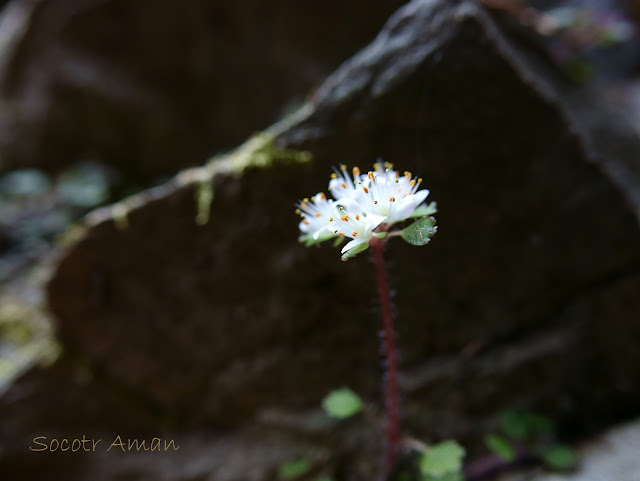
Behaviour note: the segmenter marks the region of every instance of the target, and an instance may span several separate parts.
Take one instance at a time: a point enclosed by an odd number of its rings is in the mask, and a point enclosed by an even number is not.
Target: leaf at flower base
[[[424,477],[440,478],[446,474],[451,473],[460,473],[462,466],[462,461],[465,455],[465,449],[453,440],[448,440],[431,446],[420,458],[420,471]]]
[[[569,470],[575,468],[577,464],[577,458],[575,452],[570,446],[559,444],[555,444],[546,447],[541,450],[541,455],[545,463],[550,469],[560,471]]]
[[[331,417],[341,419],[348,418],[360,412],[364,406],[358,395],[348,388],[343,388],[341,389],[332,391],[322,400],[322,405],[326,413]]]
[[[512,444],[508,440],[501,436],[496,434],[490,434],[485,437],[485,445],[495,454],[505,461],[510,462],[514,460],[516,456],[515,450]]]
[[[333,242],[333,246],[336,247],[340,246],[345,240],[345,238],[341,236],[338,236]]]
[[[335,233],[327,232],[322,234],[318,238],[314,238],[312,233],[309,233],[299,236],[298,241],[302,243],[307,247],[309,247],[318,244],[335,237]]]
[[[428,204],[424,204],[416,208],[410,218],[416,218],[421,217],[430,216],[437,213],[437,202],[432,202]]]
[[[357,245],[351,249],[350,249],[342,255],[341,260],[345,261],[353,257],[367,249],[369,246],[369,242],[364,242],[362,243]]]
[[[437,230],[436,221],[433,217],[424,217],[419,219],[401,231],[400,236],[407,242],[413,245],[420,246],[428,243]]]

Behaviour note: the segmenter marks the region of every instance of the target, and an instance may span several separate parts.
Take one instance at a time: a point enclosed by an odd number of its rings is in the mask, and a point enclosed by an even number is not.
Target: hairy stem
[[[384,259],[384,251],[386,239],[373,238],[370,245],[376,272],[377,284],[377,291],[379,299],[383,323],[382,340],[382,350],[385,358],[384,365],[384,382],[386,417],[384,456],[384,463],[381,479],[386,480],[392,472],[396,461],[401,434],[400,429],[399,395],[398,380],[397,351],[393,321],[391,294],[388,282]]]

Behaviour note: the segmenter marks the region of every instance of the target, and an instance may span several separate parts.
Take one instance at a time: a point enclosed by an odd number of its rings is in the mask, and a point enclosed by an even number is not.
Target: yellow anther
[[[345,189],[347,188],[347,186],[344,182],[340,184],[342,185],[341,186]]]
[[[356,215],[355,218],[356,220],[360,220],[360,216],[358,215]]]
[[[338,234],[336,233],[338,233],[338,229],[337,229],[333,231],[335,232],[334,233]]]
[[[337,178],[337,174],[335,173],[333,173],[329,176],[333,179]]]
[[[368,174],[368,178],[372,180],[374,179],[374,175],[372,171],[369,171]]]
[[[301,210],[300,209],[296,209],[295,212],[296,214],[300,214],[301,212]]]
[[[395,179],[395,183],[399,183],[399,180],[397,179]]]
[[[345,237],[345,234],[343,233],[339,233],[339,236],[344,237]]]
[[[378,201],[376,200],[374,200],[374,204],[378,204]]]
[[[309,198],[305,198],[304,197],[303,202],[307,203],[305,202],[309,202]]]
[[[366,194],[370,193],[369,192],[368,188],[365,186],[363,186],[363,189]]]
[[[390,197],[390,202],[394,202],[396,201],[395,197]]]
[[[317,217],[321,217],[321,213],[319,212],[318,212],[314,214],[316,218]]]
[[[352,172],[353,172],[353,176],[355,177],[360,175],[360,169],[356,166],[357,167],[353,167]]]
[[[355,230],[352,234],[352,237],[357,237],[357,233]]]
[[[304,225],[309,225],[309,222],[305,220],[303,222]]]
[[[318,197],[323,200],[326,200],[326,196],[325,194],[321,192],[321,193],[318,194]]]
[[[412,179],[409,183],[410,186],[413,187],[416,185],[416,180],[414,179],[413,181]]]
[[[340,167],[341,170],[346,170],[347,168],[345,164],[341,164]]]
[[[345,215],[346,216],[342,216],[341,219],[342,221],[347,222],[349,220],[349,216]]]
[[[411,179],[412,175],[410,172],[406,171],[405,170],[404,175],[409,181]]]
[[[423,179],[422,178],[418,178],[417,182],[420,183],[422,183]]]
[[[375,170],[379,170],[380,168],[380,164],[376,162],[376,163],[373,164],[373,166]]]

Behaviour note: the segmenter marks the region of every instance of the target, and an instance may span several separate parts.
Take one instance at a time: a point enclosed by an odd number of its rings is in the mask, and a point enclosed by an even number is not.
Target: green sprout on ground
[[[485,446],[505,462],[510,463],[517,460],[519,452],[523,452],[530,456],[532,455],[542,460],[549,469],[556,471],[564,471],[574,469],[577,464],[577,458],[575,452],[570,446],[554,442],[556,427],[552,420],[544,416],[520,409],[512,409],[502,412],[499,416],[500,433],[489,433],[485,438]]]

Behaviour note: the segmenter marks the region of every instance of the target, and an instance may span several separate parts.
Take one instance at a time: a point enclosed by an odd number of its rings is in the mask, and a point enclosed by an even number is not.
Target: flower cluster
[[[296,213],[302,217],[299,227],[302,234],[299,240],[309,246],[336,237],[340,242],[345,238],[351,239],[342,249],[343,261],[368,248],[370,240],[374,237],[383,238],[391,234],[390,229],[394,224],[408,219],[421,217],[428,220],[429,230],[424,232],[424,224],[420,235],[427,239],[423,242],[414,242],[406,238],[416,229],[397,231],[399,235],[412,244],[420,245],[426,243],[435,230],[435,220],[426,217],[436,212],[435,203],[427,204],[423,203],[430,192],[426,189],[419,190],[422,179],[413,177],[409,171],[402,175],[394,169],[392,163],[374,163],[374,170],[362,174],[358,167],[353,167],[351,176],[344,164],[331,175],[329,189],[334,199],[329,198],[321,192],[298,203]]]

